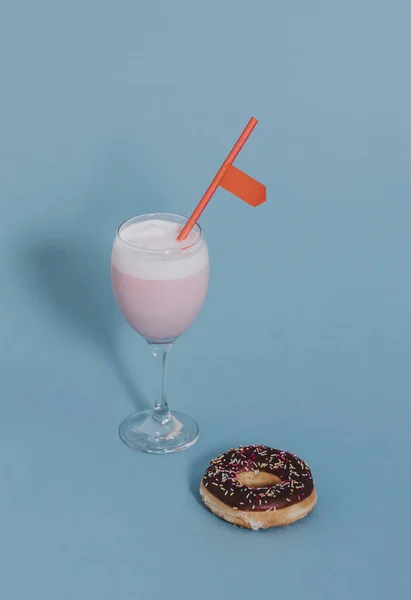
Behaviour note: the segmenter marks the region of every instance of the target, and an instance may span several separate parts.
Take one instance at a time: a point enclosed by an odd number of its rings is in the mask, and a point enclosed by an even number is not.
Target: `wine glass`
[[[188,416],[169,409],[166,394],[167,359],[173,343],[194,321],[201,309],[207,293],[209,277],[209,263],[208,250],[200,226],[196,224],[184,242],[177,242],[176,238],[187,220],[184,216],[162,213],[155,213],[135,217],[126,221],[118,228],[112,249],[111,272],[113,291],[121,311],[129,323],[148,343],[158,366],[158,379],[153,409],[134,414],[124,420],[119,431],[121,439],[133,449],[160,454],[182,450],[194,444],[198,438],[198,425]]]

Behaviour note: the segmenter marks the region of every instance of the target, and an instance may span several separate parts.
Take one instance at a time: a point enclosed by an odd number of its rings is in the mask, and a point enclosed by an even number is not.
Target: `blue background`
[[[0,29],[1,112],[0,143],[1,385],[0,444],[1,509],[0,595],[7,600],[30,598],[46,600],[235,598],[340,599],[407,597],[410,592],[410,407],[411,95],[411,4],[406,0],[282,1],[102,0],[19,0],[3,5]],[[201,219],[211,254],[212,276],[208,300],[194,327],[176,345],[171,356],[169,390],[170,405],[194,415],[201,427],[200,442],[186,453],[161,457],[134,453],[120,442],[116,429],[126,414],[151,402],[153,366],[145,343],[125,325],[110,292],[109,269],[111,244],[117,224],[132,215],[152,211],[190,213],[251,114],[261,121],[235,164],[268,186],[268,203],[255,210],[220,189]],[[319,491],[319,504],[309,519],[287,528],[255,533],[232,527],[207,512],[198,501],[197,487],[209,459],[232,445],[263,443],[294,451],[311,465]]]

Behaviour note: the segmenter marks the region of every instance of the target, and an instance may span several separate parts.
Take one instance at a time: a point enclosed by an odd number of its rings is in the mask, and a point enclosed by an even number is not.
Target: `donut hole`
[[[281,478],[271,473],[255,470],[257,471],[243,471],[238,473],[237,477],[240,483],[249,487],[257,488],[271,486],[281,483]]]

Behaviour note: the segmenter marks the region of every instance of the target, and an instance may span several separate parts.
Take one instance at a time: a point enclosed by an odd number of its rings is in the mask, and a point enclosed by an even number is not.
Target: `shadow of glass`
[[[82,339],[90,339],[106,357],[117,378],[123,383],[137,411],[143,410],[149,407],[125,369],[116,349],[115,336],[121,316],[113,297],[110,281],[110,245],[105,244],[104,240],[99,242],[86,235],[82,240],[77,237],[53,239],[41,239],[34,241],[25,248],[23,257],[24,279],[38,295],[39,291],[43,301],[59,320],[63,322]]]

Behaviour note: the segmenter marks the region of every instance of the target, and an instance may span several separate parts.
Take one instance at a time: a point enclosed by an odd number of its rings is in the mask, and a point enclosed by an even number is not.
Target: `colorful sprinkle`
[[[263,446],[248,446],[230,450],[212,460],[203,478],[203,483],[207,487],[210,481],[214,487],[211,493],[228,505],[235,509],[262,511],[277,510],[301,501],[310,495],[314,487],[310,470],[304,462],[293,454]],[[244,472],[253,472],[256,476],[260,473],[267,473],[275,475],[282,481],[278,484],[262,486],[258,488],[243,484],[237,476]]]

